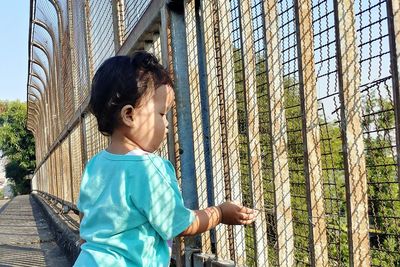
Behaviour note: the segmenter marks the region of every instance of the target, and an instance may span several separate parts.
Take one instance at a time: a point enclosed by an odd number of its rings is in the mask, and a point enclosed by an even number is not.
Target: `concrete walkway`
[[[40,266],[49,266],[64,267],[71,266],[64,254],[57,245],[54,240],[54,236],[50,231],[47,223],[41,209],[31,196],[27,195],[14,197],[10,202],[2,201],[0,209],[0,266],[17,266],[21,267]]]

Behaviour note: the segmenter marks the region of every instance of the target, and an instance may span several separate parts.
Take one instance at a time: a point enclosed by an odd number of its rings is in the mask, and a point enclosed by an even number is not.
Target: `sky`
[[[25,102],[26,100],[28,57],[29,11],[30,0],[2,0],[0,3],[0,100],[19,100]]]

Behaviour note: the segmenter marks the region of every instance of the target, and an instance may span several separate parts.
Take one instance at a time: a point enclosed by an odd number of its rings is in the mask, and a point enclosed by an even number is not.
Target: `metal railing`
[[[129,54],[138,49],[145,49],[155,54],[170,71],[175,83],[176,104],[168,118],[173,128],[158,154],[170,159],[175,166],[186,206],[193,209],[203,208],[231,199],[238,200],[260,211],[255,223],[247,227],[219,225],[216,229],[194,238],[176,239],[174,253],[177,265],[202,264],[207,261],[253,266],[400,266],[400,80],[400,3],[394,0],[247,0],[213,1],[196,0],[176,1],[84,0],[79,1],[31,0],[29,71],[27,90],[28,114],[27,126],[35,135],[37,167],[33,182],[35,189],[71,207],[76,204],[82,172],[87,161],[108,144],[108,139],[98,132],[95,118],[88,111],[90,82],[98,66],[109,56]]]

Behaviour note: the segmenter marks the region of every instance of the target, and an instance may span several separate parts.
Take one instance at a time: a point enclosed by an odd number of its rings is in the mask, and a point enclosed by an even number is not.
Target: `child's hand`
[[[256,215],[255,210],[245,207],[236,202],[228,201],[218,206],[219,207],[222,214],[221,223],[231,225],[247,225],[252,223],[255,219]]]

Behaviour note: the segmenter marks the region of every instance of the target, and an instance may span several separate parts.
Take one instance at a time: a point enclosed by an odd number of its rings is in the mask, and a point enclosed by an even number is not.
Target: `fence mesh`
[[[192,138],[195,162],[193,171],[199,178],[193,182],[197,188],[200,207],[236,198],[261,212],[256,222],[243,228],[220,226],[202,236],[200,250],[217,255],[217,259],[232,260],[239,265],[256,266],[310,266],[319,264],[333,266],[400,266],[400,197],[399,182],[400,110],[395,103],[399,103],[399,36],[400,6],[395,0],[278,0],[185,1],[182,13],[167,5],[159,11],[150,7],[152,0],[78,1],[64,2],[37,0],[32,3],[28,92],[28,127],[35,135],[37,168],[33,182],[36,188],[72,204],[77,202],[81,177],[86,161],[108,145],[109,139],[98,132],[96,119],[88,110],[90,83],[94,73],[105,59],[120,52],[121,45],[144,49],[156,55],[170,71],[177,84],[187,74],[189,82],[186,87],[190,94],[191,121],[181,121],[181,106],[177,104],[169,115],[170,127],[169,137],[156,153],[171,160],[176,168],[179,183],[183,186],[185,138]],[[179,256],[190,241],[177,238],[174,258],[178,266],[183,263]],[[182,55],[188,58],[187,73],[173,73]],[[186,36],[175,37],[175,23],[185,23]],[[187,55],[174,50],[174,46],[182,43],[187,46]],[[187,133],[177,126],[192,123],[193,133]],[[145,13],[156,17],[151,23],[145,19]],[[143,32],[143,36],[129,37],[135,32]],[[181,21],[172,23],[174,16],[180,16]],[[313,106],[318,113],[313,117]]]
[[[395,74],[390,67],[390,53],[388,23],[387,1],[372,1],[356,1],[355,10],[359,55],[359,61],[361,72],[361,81],[360,90],[362,98],[363,134],[365,147],[367,176],[368,184],[370,232],[370,239],[372,262],[372,266],[392,266],[399,264],[400,224],[400,211],[399,184],[397,174],[398,168],[395,133],[395,115],[393,94],[398,88],[393,88],[392,78]]]

